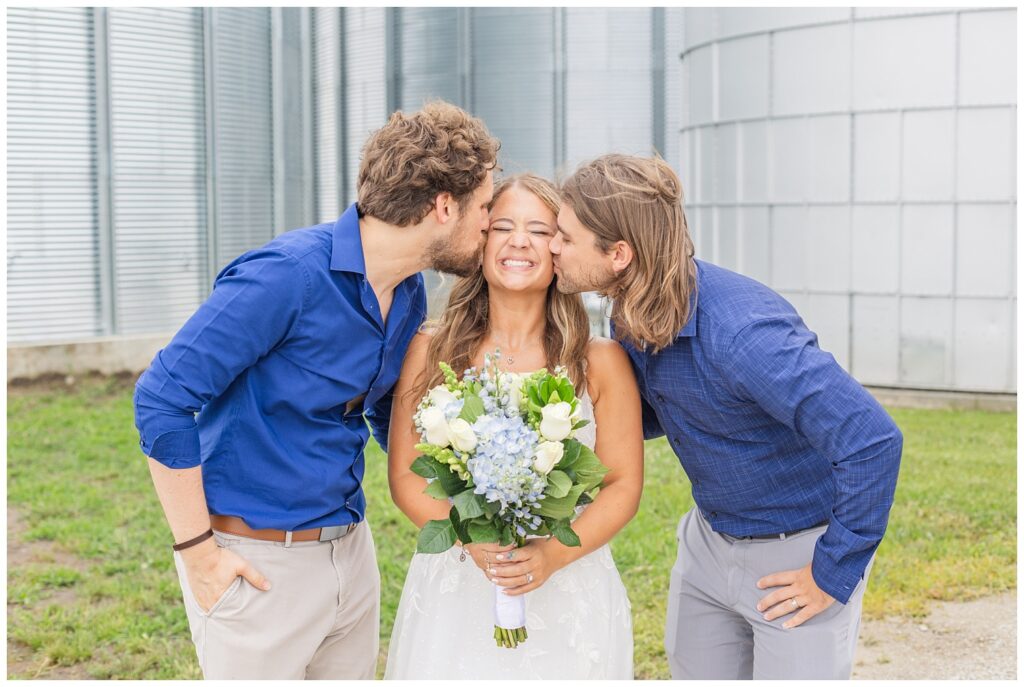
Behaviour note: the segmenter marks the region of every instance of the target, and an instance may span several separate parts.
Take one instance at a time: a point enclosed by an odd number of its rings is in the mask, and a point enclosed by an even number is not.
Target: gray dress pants
[[[861,605],[871,563],[847,604],[837,602],[800,626],[787,630],[781,627],[793,614],[788,614],[768,622],[755,606],[774,589],[757,589],[756,582],[767,574],[799,569],[812,561],[815,543],[827,526],[806,530],[784,539],[763,540],[739,539],[715,532],[695,508],[682,517],[677,534],[679,543],[678,556],[671,574],[665,641],[673,679],[850,679],[861,613]]]

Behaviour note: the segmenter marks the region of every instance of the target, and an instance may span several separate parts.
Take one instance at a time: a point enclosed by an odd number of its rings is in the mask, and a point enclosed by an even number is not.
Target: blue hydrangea
[[[466,463],[475,485],[475,493],[484,495],[487,501],[500,504],[499,514],[505,522],[516,523],[516,531],[521,537],[527,534],[524,524],[534,530],[541,525],[541,518],[533,514],[533,510],[539,505],[545,485],[545,479],[532,469],[534,450],[539,440],[538,434],[528,427],[519,416],[507,417],[503,414],[480,416],[472,426],[479,440],[475,453]]]

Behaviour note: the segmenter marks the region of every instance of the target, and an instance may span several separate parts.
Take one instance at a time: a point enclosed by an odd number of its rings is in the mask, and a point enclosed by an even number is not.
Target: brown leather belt
[[[252,529],[239,517],[223,515],[216,515],[210,514],[211,528],[226,533],[264,541],[281,542],[289,545],[294,542],[323,541],[329,541],[343,537],[353,531],[359,523],[344,525],[293,531],[288,531],[273,529]]]

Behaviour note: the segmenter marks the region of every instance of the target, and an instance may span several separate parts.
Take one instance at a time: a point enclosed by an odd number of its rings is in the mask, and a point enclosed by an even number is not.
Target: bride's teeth
[[[534,264],[528,261],[507,260],[503,260],[502,264],[506,266],[519,266],[528,267]]]

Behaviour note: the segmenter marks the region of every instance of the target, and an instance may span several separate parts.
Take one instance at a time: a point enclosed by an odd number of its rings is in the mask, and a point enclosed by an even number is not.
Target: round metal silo
[[[767,9],[685,9],[682,63],[681,169],[699,256],[758,279],[789,298],[820,337],[820,344],[863,383],[896,387],[1005,392],[1016,391],[1015,157],[1016,73],[1015,10],[835,8]]]

